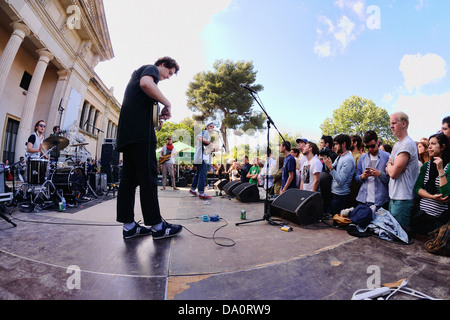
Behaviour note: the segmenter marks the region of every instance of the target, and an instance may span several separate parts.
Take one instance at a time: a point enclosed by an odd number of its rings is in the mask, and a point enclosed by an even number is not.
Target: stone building
[[[71,130],[76,138],[70,140],[70,145],[60,153],[72,155],[75,148],[70,146],[81,141],[84,158],[89,157],[100,159],[102,147],[105,138],[114,138],[117,132],[117,126],[121,106],[114,96],[112,90],[106,87],[94,70],[98,63],[112,59],[114,56],[102,0],[0,0],[0,140],[1,163],[7,159],[12,163],[17,161],[25,152],[25,143],[32,132],[37,121],[44,120],[47,124],[45,138],[51,134],[53,126],[58,125],[64,130]]]

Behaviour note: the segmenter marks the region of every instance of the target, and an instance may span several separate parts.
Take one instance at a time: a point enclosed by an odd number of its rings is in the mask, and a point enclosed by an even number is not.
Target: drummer
[[[50,160],[52,162],[58,162],[59,156],[60,158],[60,153],[59,148],[56,148],[52,150],[50,154],[51,155]],[[65,131],[61,131],[59,126],[54,126],[53,129],[53,133],[50,135],[51,137],[56,136],[61,136],[65,137]]]
[[[28,139],[26,147],[26,158],[29,159],[38,159],[42,156],[41,155],[45,153],[43,146],[44,136],[46,125],[44,120],[39,120],[35,125],[34,129],[34,133],[32,133]]]

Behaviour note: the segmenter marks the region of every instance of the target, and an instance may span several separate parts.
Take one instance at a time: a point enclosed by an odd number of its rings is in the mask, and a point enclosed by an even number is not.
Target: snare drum
[[[33,185],[41,185],[47,180],[48,176],[48,169],[49,161],[45,159],[29,159],[27,162],[27,180],[28,184]]]

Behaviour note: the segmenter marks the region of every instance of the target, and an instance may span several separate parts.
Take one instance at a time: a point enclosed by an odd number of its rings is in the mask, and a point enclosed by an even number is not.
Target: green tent
[[[196,149],[180,141],[178,141],[174,143],[173,144],[175,148],[179,153],[175,159],[176,161],[181,162],[186,162],[191,163]],[[159,159],[160,153],[162,149],[163,148],[160,148],[156,150],[156,154],[158,160]]]

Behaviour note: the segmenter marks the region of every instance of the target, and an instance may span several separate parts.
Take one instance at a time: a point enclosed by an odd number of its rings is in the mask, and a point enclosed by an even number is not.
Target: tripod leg
[[[17,225],[6,216],[2,211],[6,211],[5,209],[6,205],[5,204],[1,204],[0,207],[1,205],[0,218],[2,218],[3,219],[14,226],[15,227],[17,227]]]

